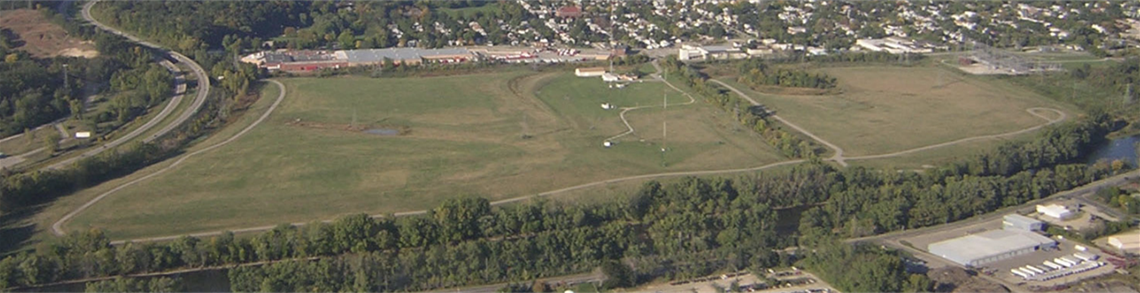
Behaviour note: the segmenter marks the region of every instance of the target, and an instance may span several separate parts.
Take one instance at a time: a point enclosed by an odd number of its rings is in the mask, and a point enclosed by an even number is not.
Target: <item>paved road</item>
[[[1054,194],[1016,206],[1003,208],[983,215],[935,226],[907,230],[859,238],[847,239],[846,243],[863,242],[876,242],[909,252],[929,262],[939,263],[946,266],[961,267],[961,266],[929,253],[924,250],[901,244],[902,239],[919,235],[939,233],[981,223],[997,220],[1006,215],[1020,209],[1028,209],[1038,204],[1062,198],[1074,198],[1083,197],[1094,193],[1100,189],[1122,184],[1132,178],[1140,177],[1140,169],[1129,172],[1093,182],[1070,190],[1058,192]],[[992,276],[980,274],[977,276],[995,283],[1004,285],[1014,292],[1023,292],[1019,287]]]
[[[0,169],[10,168],[26,160],[30,156],[46,150],[46,147],[42,147],[19,154],[7,154],[11,156],[4,158],[0,158]],[[31,130],[31,132],[47,127],[56,127],[68,118],[65,117],[37,127]],[[19,133],[11,136],[0,139],[0,143],[23,137],[25,133]],[[64,132],[60,140],[67,138],[66,132]]]
[[[601,272],[593,272],[595,273],[561,276],[538,279],[538,281],[547,283],[549,285],[553,286],[560,283],[565,284],[598,283],[604,281],[605,277]],[[423,292],[427,293],[440,293],[453,292],[476,293],[493,293],[509,284],[507,283],[499,283],[495,284],[451,288],[447,288]]]
[[[175,109],[180,104],[186,90],[186,86],[183,75],[179,73],[178,68],[168,61],[163,61],[159,63],[175,74],[175,81],[176,87],[175,94],[163,109],[153,118],[131,132],[125,135],[107,143],[97,148],[91,149],[79,155],[62,160],[46,167],[48,169],[57,169],[65,167],[83,158],[90,157],[97,155],[108,149],[114,148],[120,145],[124,144],[152,128],[172,113]]]
[[[286,94],[286,90],[283,84],[275,80],[267,80],[276,85],[280,90],[277,100],[268,108],[264,114],[244,129],[228,139],[212,146],[193,152],[183,156],[172,164],[147,175],[120,185],[108,191],[103,193],[67,214],[52,225],[52,231],[57,235],[61,236],[67,233],[62,229],[63,224],[82,211],[106,197],[120,190],[159,175],[178,166],[187,159],[196,155],[210,151],[225,145],[239,138],[247,133],[266,119],[279,105],[283,100]]]
[[[82,158],[93,156],[123,144],[151,129],[177,108],[186,90],[186,85],[182,76],[178,74],[178,88],[176,95],[158,115],[135,130],[113,141],[109,142],[98,148],[90,150],[80,155],[63,160],[47,167],[52,170],[67,166]],[[197,112],[205,102],[209,94],[210,82],[204,70],[196,62],[177,52],[165,51],[180,63],[185,64],[190,67],[198,82],[197,93],[192,105],[167,126],[142,141],[149,142],[171,131],[176,127],[181,125]],[[91,16],[91,8],[100,0],[94,0],[84,4],[81,14],[84,19],[99,28],[124,37],[139,44],[160,50],[163,48],[156,44],[147,42],[101,23]],[[168,61],[162,61],[162,65],[173,72],[178,72],[177,68]]]

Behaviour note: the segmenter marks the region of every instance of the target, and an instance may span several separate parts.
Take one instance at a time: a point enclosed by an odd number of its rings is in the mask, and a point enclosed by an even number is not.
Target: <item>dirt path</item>
[[[786,125],[828,147],[832,149],[834,153],[831,157],[827,159],[835,162],[844,167],[848,166],[843,155],[844,150],[838,146],[827,141],[799,126],[777,115],[769,115],[781,123]],[[760,106],[762,105],[741,91],[723,82],[713,79],[709,80],[727,88],[747,100],[754,106]]]
[[[260,117],[247,127],[228,139],[219,143],[183,156],[172,164],[147,175],[120,185],[108,191],[103,193],[67,214],[53,224],[52,229],[53,233],[59,236],[66,234],[62,227],[63,224],[82,211],[106,197],[120,190],[159,175],[178,166],[187,159],[196,155],[210,151],[225,145],[239,138],[250,131],[266,119],[278,106],[283,100],[286,94],[286,89],[283,84],[275,80],[267,80],[280,88],[280,93],[276,100]]]
[[[1037,130],[1046,126],[1051,125],[1066,120],[1068,116],[1065,112],[1056,109],[1039,107],[1026,109],[1028,113],[1048,121],[1046,123],[1011,132],[989,135],[970,137],[948,142],[884,154],[849,157],[845,159],[850,160],[863,160],[893,157],[954,145],[973,141],[1000,138],[1014,136]],[[1059,118],[1051,118],[1039,113],[1041,111],[1051,111],[1058,114]]]
[[[834,150],[835,154],[826,160],[834,161],[842,166],[847,166],[846,160],[861,160],[876,159],[894,157],[973,141],[1002,138],[1023,134],[1066,120],[1068,116],[1065,112],[1053,108],[1037,107],[1025,109],[1030,114],[1046,120],[1048,122],[1016,131],[997,134],[970,137],[942,143],[915,148],[907,150],[883,154],[848,157],[843,157],[843,149],[821,138],[801,127],[782,118],[777,115],[771,115],[771,117],[808,136]],[[755,106],[762,105],[739,90],[723,82],[713,79],[711,81],[724,86],[747,100]],[[1050,111],[1056,113],[1058,117],[1053,118],[1040,113]]]
[[[689,176],[712,175],[751,172],[801,163],[806,160],[798,159],[767,164],[748,168],[671,172],[630,176],[586,183],[531,195],[494,201],[490,205],[501,205],[541,197],[552,196],[571,191],[627,181]],[[1047,108],[1029,108],[1029,113],[1050,121],[1043,124],[1016,131],[1006,133],[973,137],[887,154],[846,158],[842,156],[841,148],[823,140],[782,119],[781,122],[801,131],[815,139],[836,150],[836,154],[828,159],[846,167],[845,160],[852,159],[861,160],[894,157],[936,148],[977,140],[1005,137],[1026,133],[1064,120],[1068,117],[1063,111]],[[237,138],[250,130],[268,116],[285,95],[285,89],[280,83],[270,80],[281,88],[281,95],[271,108],[256,122],[229,139],[217,145],[186,155],[171,165],[158,171],[115,188],[101,195],[68,214],[53,225],[53,232],[58,235],[64,235],[62,225],[72,217],[99,200],[121,189],[160,174],[173,168],[191,156],[219,147]],[[214,231],[113,241],[112,244],[119,244],[127,242],[148,242],[173,240],[184,236],[203,237],[219,235],[226,231],[237,233],[245,233],[267,231],[279,225],[266,225],[262,226],[220,231]],[[718,81],[712,80],[739,94],[754,105],[760,105],[755,100],[732,87]],[[427,214],[427,209],[390,214],[395,217]],[[694,102],[696,101],[690,94],[682,91],[655,73],[654,78],[663,82],[675,90],[682,92]],[[1042,111],[1052,111],[1059,114],[1060,118],[1050,118],[1039,113]],[[295,222],[292,226],[302,226],[312,222]],[[388,214],[377,214],[370,217],[377,218],[386,217]],[[321,220],[320,222],[329,223],[333,220]]]
[[[655,81],[664,82],[667,86],[689,98],[689,102],[668,104],[666,101],[663,105],[664,109],[671,105],[676,106],[690,105],[695,103],[696,99],[688,93],[685,92],[674,86],[670,83],[660,76],[661,70],[657,65],[654,59],[653,64],[658,71],[652,75]],[[622,133],[603,140],[608,142],[635,132],[634,128],[630,124],[625,115],[628,112],[634,110],[657,107],[653,105],[646,105],[648,106],[630,107],[623,107],[619,115],[620,118],[628,130]]]

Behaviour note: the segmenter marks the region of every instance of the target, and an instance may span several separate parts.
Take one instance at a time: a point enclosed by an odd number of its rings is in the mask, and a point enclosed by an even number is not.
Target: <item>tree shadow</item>
[[[36,230],[36,224],[27,221],[30,217],[42,211],[48,204],[41,204],[20,209],[0,215],[0,258],[20,250],[20,248],[35,244],[31,239]]]

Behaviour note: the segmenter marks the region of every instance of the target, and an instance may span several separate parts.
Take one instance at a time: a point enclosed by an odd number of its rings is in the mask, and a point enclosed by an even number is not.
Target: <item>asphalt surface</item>
[[[175,80],[176,87],[175,94],[167,104],[155,117],[129,133],[112,141],[108,142],[101,146],[87,151],[79,155],[62,160],[46,167],[48,169],[57,169],[65,167],[81,159],[97,155],[105,151],[126,143],[145,132],[148,131],[172,113],[177,107],[180,104],[186,90],[186,85],[183,77],[178,72],[178,68],[166,60],[159,64],[161,64],[176,75]]]
[[[55,163],[45,168],[52,169],[58,169],[69,165],[80,159],[97,155],[108,149],[112,149],[129,141],[153,128],[174,111],[180,103],[186,91],[186,83],[181,74],[177,74],[178,68],[168,61],[159,62],[169,70],[176,73],[176,83],[178,87],[176,94],[162,111],[152,119],[133,131],[104,145],[81,154]],[[152,135],[142,140],[145,142],[149,142],[168,133],[185,122],[197,112],[205,102],[209,94],[210,82],[203,68],[189,58],[177,52],[171,51],[164,51],[180,63],[189,66],[198,83],[196,95],[191,106],[179,115],[175,120]],[[161,46],[140,39],[134,36],[103,24],[92,17],[90,10],[100,0],[94,0],[84,4],[81,14],[84,19],[99,28],[124,37],[134,42],[159,50],[164,50]]]

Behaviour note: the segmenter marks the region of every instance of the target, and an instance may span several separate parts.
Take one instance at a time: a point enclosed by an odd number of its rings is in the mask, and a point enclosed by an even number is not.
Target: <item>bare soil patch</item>
[[[0,27],[10,29],[18,38],[16,48],[27,51],[33,56],[39,58],[49,58],[59,56],[68,56],[90,58],[99,55],[95,48],[93,42],[81,40],[70,36],[63,28],[51,22],[40,11],[26,9],[4,11],[0,16]]]

